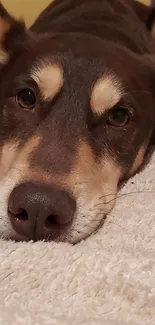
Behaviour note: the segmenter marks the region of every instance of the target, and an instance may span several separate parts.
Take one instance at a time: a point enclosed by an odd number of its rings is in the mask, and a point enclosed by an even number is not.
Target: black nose
[[[11,194],[9,198],[8,207],[8,211],[11,222],[13,227],[18,234],[24,236],[25,239],[31,239],[35,240],[44,239],[53,240],[58,238],[62,236],[72,224],[73,218],[75,212],[76,206],[75,200],[65,191],[55,187],[40,185],[32,183],[23,183],[14,189]]]

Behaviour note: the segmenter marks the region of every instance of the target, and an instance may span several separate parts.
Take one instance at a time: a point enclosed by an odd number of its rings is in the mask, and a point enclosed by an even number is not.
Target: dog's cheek
[[[29,165],[29,161],[31,154],[38,144],[40,139],[39,136],[35,136],[31,138],[25,143],[25,144],[21,146],[20,141],[11,141],[7,142],[1,147],[0,158],[0,180],[3,180],[4,184],[7,177],[9,178],[9,174],[11,178],[14,178],[15,184],[22,181],[23,180],[25,176],[29,175],[30,171]],[[16,175],[15,177],[12,175]]]
[[[0,199],[0,236],[6,238],[17,238],[17,235],[12,228],[11,224],[8,217],[8,200],[9,196],[12,191],[19,183],[23,182],[30,172],[29,165],[29,159],[32,152],[38,145],[40,140],[38,136],[33,136],[21,149],[18,143],[12,142],[7,143],[1,147],[0,156],[0,194],[1,192]]]
[[[67,177],[67,181],[69,188],[71,188],[74,195],[78,197],[79,193],[88,189],[84,196],[90,197],[95,195],[95,193],[103,193],[103,188],[107,188],[112,186],[113,183],[115,188],[119,182],[121,178],[122,172],[122,167],[117,164],[111,156],[107,153],[100,157],[96,157],[92,149],[88,143],[82,140],[77,151],[77,155],[75,161],[76,161],[69,176]]]
[[[0,180],[2,180],[6,175],[9,170],[13,164],[16,158],[18,151],[18,145],[20,145],[16,142],[11,141],[6,143],[1,147],[0,156]]]
[[[141,146],[141,147],[138,152],[131,168],[129,172],[129,176],[127,177],[130,177],[134,175],[139,169],[142,165],[144,160],[146,149],[146,147],[145,146]]]
[[[77,205],[77,209],[73,225],[68,235],[67,236],[67,240],[73,243],[77,242],[85,238],[93,233],[100,225],[103,222],[106,215],[112,208],[115,202],[115,198],[117,194],[117,189],[120,178],[121,180],[122,172],[121,167],[114,162],[112,158],[108,156],[101,157],[98,160],[94,155],[89,145],[85,141],[79,145],[78,152],[76,163],[70,176],[68,179],[68,186],[76,199]]]

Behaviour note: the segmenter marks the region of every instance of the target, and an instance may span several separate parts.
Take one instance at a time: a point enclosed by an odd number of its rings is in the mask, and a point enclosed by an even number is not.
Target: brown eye
[[[16,101],[22,108],[27,109],[32,109],[34,108],[36,103],[36,99],[35,95],[33,91],[29,89],[22,89],[24,90],[20,90],[16,96]]]
[[[114,109],[109,115],[107,122],[109,125],[117,128],[122,127],[129,123],[130,119],[130,115],[128,110],[125,108],[116,108],[118,109]]]

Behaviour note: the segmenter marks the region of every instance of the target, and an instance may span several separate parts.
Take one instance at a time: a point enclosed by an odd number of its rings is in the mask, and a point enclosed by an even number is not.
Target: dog
[[[49,240],[67,242],[74,244],[88,237],[97,230],[113,207],[119,186],[140,170],[154,141],[155,119],[155,46],[151,32],[153,24],[152,9],[131,0],[55,0],[41,14],[28,30],[24,23],[13,18],[1,3],[0,8],[0,145],[1,149],[0,168],[0,203],[1,219],[0,236],[7,239],[22,240]]]

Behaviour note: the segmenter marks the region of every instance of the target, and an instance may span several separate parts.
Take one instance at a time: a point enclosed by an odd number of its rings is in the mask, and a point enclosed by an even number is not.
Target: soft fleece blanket
[[[0,240],[0,324],[5,325],[77,325],[82,324],[89,325],[155,325],[155,154],[146,168],[127,183],[118,196],[116,207],[108,217],[102,229],[85,241],[75,246],[62,243],[47,243],[43,242],[33,243],[17,243]]]

